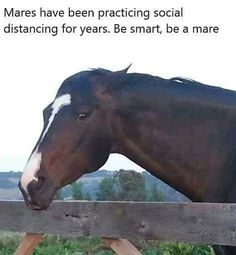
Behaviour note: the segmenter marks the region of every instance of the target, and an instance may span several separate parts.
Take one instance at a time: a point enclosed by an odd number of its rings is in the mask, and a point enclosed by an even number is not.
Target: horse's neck
[[[221,121],[221,112],[213,116],[215,113],[207,108],[199,110],[199,106],[194,103],[179,101],[174,102],[163,98],[161,94],[155,98],[150,95],[149,104],[145,97],[138,95],[126,99],[127,106],[124,101],[118,112],[118,117],[114,126],[117,145],[117,151],[123,154],[147,170],[187,196],[191,199],[197,201],[205,200],[210,193],[215,194],[222,174],[221,169],[225,160],[227,155],[218,149],[222,146],[222,138],[220,135],[227,125]]]

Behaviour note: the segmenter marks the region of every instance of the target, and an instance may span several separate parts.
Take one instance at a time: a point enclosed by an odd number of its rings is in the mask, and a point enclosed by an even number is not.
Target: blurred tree
[[[154,184],[149,188],[149,189],[147,193],[146,201],[157,202],[162,202],[166,200],[165,195],[158,187],[158,185]]]
[[[125,170],[121,169],[121,170],[115,172],[111,177],[107,177],[103,178],[99,184],[98,191],[96,195],[97,200],[106,201],[112,201],[116,200],[121,201],[165,201],[165,196],[163,192],[159,189],[157,184],[154,183],[150,185],[146,184],[145,177],[142,173],[137,172],[133,170]]]
[[[118,192],[118,200],[125,201],[145,201],[146,193],[146,189],[144,176],[140,173],[133,170],[126,171],[126,170],[121,169],[114,174],[114,178],[116,181]]]
[[[17,186],[17,184],[13,182],[9,179],[6,177],[2,178],[0,178],[0,188],[5,189],[9,189],[18,187]]]
[[[86,200],[91,201],[89,200],[93,200],[91,194],[88,192],[86,192],[83,199]]]
[[[61,189],[57,191],[54,197],[54,200],[63,200],[62,190]]]
[[[116,192],[115,185],[116,183],[114,178],[112,177],[104,177],[99,184],[98,191],[96,195],[97,199],[97,200],[104,201],[112,201],[116,200],[117,195]]]
[[[83,184],[80,182],[75,182],[71,184],[72,188],[72,195],[73,199],[78,200],[82,200],[84,199],[83,188]]]

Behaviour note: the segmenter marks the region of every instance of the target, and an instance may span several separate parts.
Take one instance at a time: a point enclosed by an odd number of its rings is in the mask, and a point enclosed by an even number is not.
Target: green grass
[[[33,255],[113,255],[113,252],[102,247],[101,239],[97,238],[66,238],[47,235],[34,252]],[[200,246],[188,244],[176,243],[162,244],[158,245],[158,243],[154,241],[146,242],[145,241],[135,244],[142,253],[144,255],[213,255],[211,248],[207,246]],[[0,255],[12,255],[18,246],[21,239],[22,235],[18,233],[0,232]]]

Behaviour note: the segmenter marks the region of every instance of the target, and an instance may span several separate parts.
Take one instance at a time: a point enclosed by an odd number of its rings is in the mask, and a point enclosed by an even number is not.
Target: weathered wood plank
[[[43,235],[39,234],[33,234],[27,233],[22,240],[18,248],[14,254],[15,255],[32,255],[34,250],[39,243],[40,243],[43,238]]]
[[[106,248],[110,248],[111,249],[118,255],[142,255],[135,246],[132,245],[127,239],[109,238],[103,238],[103,244]]]
[[[143,239],[166,241],[175,241],[227,245],[236,245],[236,204],[221,204],[189,203],[150,203],[118,202],[54,202],[50,208],[46,211],[40,212],[27,209],[23,202],[6,202],[0,202],[0,229],[4,230],[34,233],[49,233],[58,235],[81,236],[85,236],[89,235],[96,236],[104,236],[112,238]]]

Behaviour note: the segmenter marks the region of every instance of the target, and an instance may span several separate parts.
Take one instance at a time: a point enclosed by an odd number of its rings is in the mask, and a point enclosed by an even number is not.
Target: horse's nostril
[[[40,190],[42,188],[45,181],[45,178],[43,177],[38,177],[38,180],[36,186],[36,190]]]

